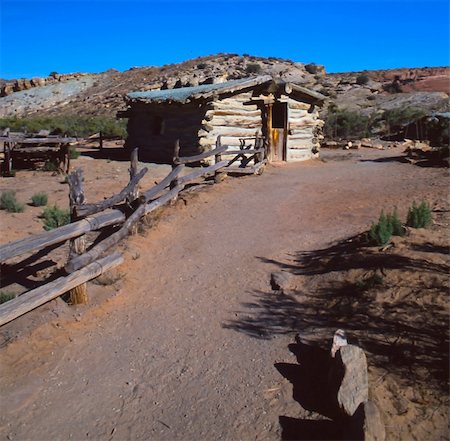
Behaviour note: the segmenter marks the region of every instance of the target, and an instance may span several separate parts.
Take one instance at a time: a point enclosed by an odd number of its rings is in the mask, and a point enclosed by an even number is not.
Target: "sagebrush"
[[[16,294],[12,292],[8,291],[0,291],[0,304],[2,304],[6,302],[15,298],[16,296]]]
[[[61,209],[56,204],[53,206],[45,208],[41,216],[43,220],[44,224],[44,229],[48,231],[61,226],[68,224],[70,221],[70,214],[69,210]]]
[[[0,196],[0,209],[6,210],[7,212],[14,213],[20,213],[24,211],[25,205],[17,201],[15,191],[13,190],[7,190],[2,192]]]
[[[38,207],[47,205],[48,201],[48,197],[46,193],[44,192],[38,192],[33,195],[31,199],[34,206]]]

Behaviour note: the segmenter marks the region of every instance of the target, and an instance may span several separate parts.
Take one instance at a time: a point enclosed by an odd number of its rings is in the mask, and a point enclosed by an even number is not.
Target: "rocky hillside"
[[[321,87],[318,80],[325,75],[324,67],[315,65],[307,71],[304,64],[276,58],[264,58],[226,54],[220,54],[215,56],[202,57],[175,64],[158,67],[141,67],[122,72],[111,70],[98,74],[53,75],[46,78],[5,82],[1,85],[0,117],[29,115],[37,112],[51,114],[64,112],[91,115],[113,115],[124,106],[123,96],[130,91],[174,88],[219,82],[263,74],[268,74],[315,88]]]
[[[9,81],[0,80],[0,117],[63,114],[94,115],[114,116],[116,112],[124,107],[123,96],[130,91],[173,88],[218,82],[262,74],[267,74],[301,84],[324,94],[330,98],[325,110],[331,105],[368,114],[373,112],[403,106],[421,107],[427,110],[446,110],[448,102],[450,67],[438,68],[402,69],[326,74],[323,66],[312,64],[304,64],[278,58],[265,58],[233,54],[219,54],[189,60],[181,63],[157,67],[136,67],[124,72],[112,70],[97,74],[84,74],[80,73],[61,75],[55,72],[45,78],[22,79]]]
[[[442,111],[448,109],[448,101],[450,90],[450,67],[439,67],[437,68],[410,68],[327,74],[322,82],[324,88],[321,92],[328,95],[336,107],[360,112],[367,115],[375,111],[384,110],[389,110],[402,107],[415,107],[430,111]]]

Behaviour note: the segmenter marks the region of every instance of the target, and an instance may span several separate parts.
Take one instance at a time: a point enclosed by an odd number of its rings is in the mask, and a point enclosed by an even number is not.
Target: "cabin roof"
[[[212,98],[218,95],[241,92],[247,89],[251,89],[256,86],[274,83],[273,77],[267,75],[248,78],[228,81],[221,83],[171,89],[146,91],[129,92],[126,97],[129,102],[160,103],[175,103],[184,104],[195,100]],[[286,94],[292,94],[294,98],[299,95],[303,98],[317,102],[321,102],[326,98],[319,93],[308,89],[304,87],[277,80],[277,87],[282,86]]]
[[[127,94],[127,98],[132,101],[142,101],[150,103],[168,102],[185,103],[193,100],[211,97],[217,94],[222,94],[236,91],[238,92],[244,89],[249,88],[272,81],[271,76],[260,76],[258,77],[233,80],[221,83],[171,89],[146,91],[147,92],[131,92]]]

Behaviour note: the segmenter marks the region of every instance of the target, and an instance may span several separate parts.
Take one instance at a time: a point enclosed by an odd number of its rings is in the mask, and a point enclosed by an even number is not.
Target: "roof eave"
[[[309,89],[305,87],[292,83],[286,83],[285,90],[290,95],[296,95],[303,99],[305,99],[312,104],[322,105],[326,99],[326,97],[320,93]]]

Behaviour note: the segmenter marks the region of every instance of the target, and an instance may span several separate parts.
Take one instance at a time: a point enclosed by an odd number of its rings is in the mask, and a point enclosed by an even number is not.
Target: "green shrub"
[[[0,208],[12,213],[19,213],[23,212],[25,208],[24,204],[19,203],[16,199],[15,193],[16,192],[12,190],[8,190],[3,192],[0,196]]]
[[[12,292],[8,291],[0,291],[0,304],[2,304],[6,302],[15,298],[16,296],[16,294]]]
[[[80,152],[77,151],[75,147],[71,146],[69,149],[69,158],[72,159],[76,159],[80,156]]]
[[[359,292],[363,292],[381,285],[383,284],[383,277],[377,273],[373,273],[372,275],[359,279],[356,280],[355,285],[357,289]]]
[[[304,66],[306,71],[311,74],[317,74],[319,70],[319,68],[317,64],[313,63],[309,63]]]
[[[371,122],[370,118],[357,112],[337,109],[332,107],[328,113],[324,127],[324,132],[328,138],[333,139],[337,138],[352,139],[356,139],[368,136],[370,133]]]
[[[57,163],[51,160],[47,160],[44,164],[43,168],[41,169],[44,171],[54,172],[58,171],[59,168]]]
[[[366,85],[369,81],[369,76],[366,74],[359,74],[356,79],[356,83],[359,85]]]
[[[257,63],[251,63],[247,65],[246,70],[247,73],[260,73],[262,69],[261,65]]]
[[[34,194],[31,199],[32,199],[32,204],[37,207],[43,206],[47,205],[48,201],[48,197],[46,193],[42,192],[41,192]]]
[[[387,110],[383,113],[382,117],[388,127],[388,131],[397,131],[401,129],[406,125],[423,117],[426,113],[423,109],[414,107],[400,107]]]
[[[386,245],[390,240],[392,236],[404,236],[406,232],[404,227],[399,219],[396,207],[393,212],[386,215],[384,214],[384,210],[382,210],[379,218],[378,223],[372,225],[369,231],[368,236],[369,242],[371,245],[382,246]]]
[[[12,117],[4,118],[0,118],[0,130],[8,127],[13,131],[26,131],[29,133],[36,133],[42,130],[50,130],[51,134],[59,134],[63,135],[85,137],[101,131],[105,137],[119,137],[123,139],[127,137],[126,127],[127,123],[126,119],[117,120],[113,117],[99,116],[69,115],[50,116],[46,115],[44,116],[38,116],[22,118]]]
[[[48,231],[61,226],[68,224],[70,221],[70,214],[69,210],[60,209],[56,204],[54,206],[45,208],[41,216],[43,220],[44,224],[44,229]]]
[[[431,209],[428,203],[423,201],[418,207],[414,201],[413,204],[410,208],[408,212],[406,224],[410,227],[415,228],[426,228],[431,224],[432,220]]]
[[[391,231],[392,235],[397,236],[404,236],[406,232],[404,227],[399,219],[397,209],[395,208],[393,212],[387,215],[387,221],[391,229]]]
[[[370,244],[380,246],[386,245],[390,241],[392,234],[391,227],[386,216],[382,210],[377,224],[372,224],[368,234]]]
[[[5,177],[15,177],[16,175],[16,170],[12,169],[8,172],[6,170],[2,170],[2,176]]]

